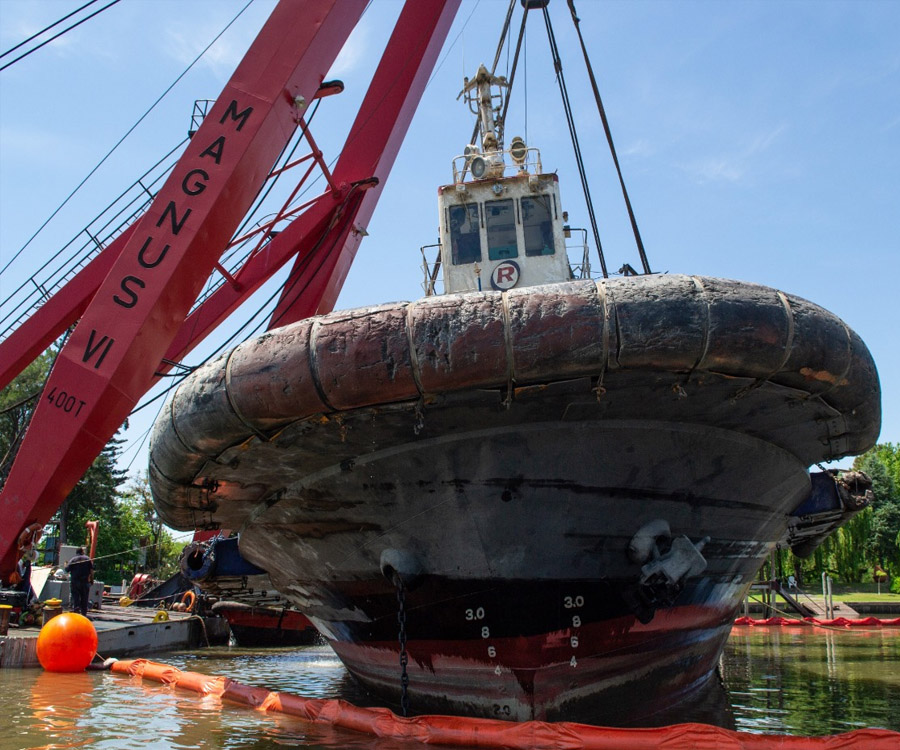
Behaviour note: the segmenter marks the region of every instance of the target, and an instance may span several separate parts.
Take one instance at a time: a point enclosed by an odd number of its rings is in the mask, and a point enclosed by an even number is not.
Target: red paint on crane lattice
[[[275,313],[281,323],[332,307],[402,140],[459,4],[459,0],[406,3],[333,176],[338,192],[330,191],[238,271],[234,280],[189,316],[187,312],[280,151],[290,137],[306,103],[320,93],[322,80],[364,7],[362,0],[311,0],[305,4],[283,2],[278,5],[146,214],[124,235],[60,292],[58,305],[48,301],[46,314],[32,316],[27,337],[17,335],[2,351],[14,351],[13,365],[2,371],[10,378],[77,316],[82,319],[59,356],[0,497],[0,511],[7,522],[0,530],[0,575],[15,568],[15,535],[31,522],[45,523],[143,394],[168,367],[162,359],[180,359],[294,254],[298,259]],[[327,247],[313,263],[310,256]]]

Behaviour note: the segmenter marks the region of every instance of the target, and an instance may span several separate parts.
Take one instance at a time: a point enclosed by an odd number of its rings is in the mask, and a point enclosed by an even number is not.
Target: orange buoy
[[[36,647],[38,660],[45,670],[53,672],[82,672],[92,660],[97,651],[98,637],[93,624],[85,617],[76,613],[63,613],[48,621],[42,628],[38,636]]]

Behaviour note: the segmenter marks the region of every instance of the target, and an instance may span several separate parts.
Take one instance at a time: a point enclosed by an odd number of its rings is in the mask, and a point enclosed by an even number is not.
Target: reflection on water
[[[95,750],[186,748],[231,748],[255,750],[297,746],[313,750],[344,748],[375,748],[379,750],[409,750],[413,745],[310,724],[283,715],[261,713],[169,687],[105,673],[51,674],[36,670],[0,670],[0,693],[3,697],[3,727],[0,731],[0,750],[31,748],[88,748]],[[822,735],[868,726],[900,730],[900,629],[841,632],[800,631],[775,628],[735,629],[722,658],[722,673],[731,706],[727,722],[744,731]],[[162,655],[159,660],[187,670],[228,676],[246,683],[318,698],[339,697],[361,705],[370,700],[348,675],[329,647],[261,650],[218,648]],[[705,720],[721,712],[704,705],[685,708],[676,721]],[[721,691],[714,691],[716,702],[723,698]]]
[[[900,730],[900,629],[861,628],[847,631],[777,628],[735,628],[722,659],[722,670],[738,730],[817,735],[845,732],[862,727],[877,727]]]

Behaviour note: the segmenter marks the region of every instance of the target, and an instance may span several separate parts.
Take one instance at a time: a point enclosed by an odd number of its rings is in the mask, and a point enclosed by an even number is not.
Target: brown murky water
[[[231,748],[259,750],[287,746],[313,749],[374,748],[381,750],[408,750],[416,744],[374,739],[366,735],[310,724],[285,716],[265,714],[163,686],[101,672],[64,675],[46,673],[38,669],[16,670],[0,670],[1,715],[0,749],[87,748],[98,750],[169,748]],[[722,721],[744,731],[818,735],[839,733],[866,726],[900,730],[900,629],[800,632],[776,628],[742,628],[734,630],[720,666],[726,688]],[[328,647],[318,646],[299,649],[258,650],[217,648],[163,655],[158,660],[189,670],[225,675],[243,682],[312,697],[339,697],[361,704],[367,700]],[[697,715],[682,715],[679,720],[709,719],[710,713],[699,707]]]

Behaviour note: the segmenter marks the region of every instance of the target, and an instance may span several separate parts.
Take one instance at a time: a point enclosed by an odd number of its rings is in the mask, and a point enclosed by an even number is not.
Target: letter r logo
[[[520,267],[515,261],[507,260],[495,267],[491,275],[491,285],[493,289],[503,291],[513,288],[518,282],[520,277]]]

